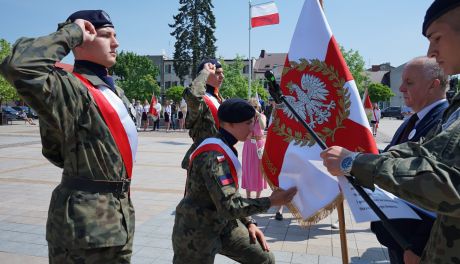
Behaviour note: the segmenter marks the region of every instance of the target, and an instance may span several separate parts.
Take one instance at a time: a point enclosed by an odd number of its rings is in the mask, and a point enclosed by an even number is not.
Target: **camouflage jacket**
[[[189,164],[189,156],[204,139],[217,133],[217,129],[211,112],[204,100],[203,97],[206,92],[206,84],[209,74],[206,70],[202,70],[192,83],[191,87],[185,89],[183,96],[187,104],[188,113],[187,113],[185,126],[189,130],[189,134],[193,141],[192,145],[187,152],[184,157],[181,165],[183,169],[187,169]]]
[[[368,188],[373,188],[374,183],[386,190],[421,207],[437,213],[437,218],[433,226],[429,240],[422,255],[422,263],[436,264],[441,263],[460,263],[460,127],[460,119],[452,118],[460,108],[460,95],[457,95],[450,106],[446,109],[442,121],[443,125],[450,122],[450,126],[444,128],[438,127],[438,133],[433,134],[430,139],[420,143],[409,142],[390,148],[388,152],[382,155],[364,154],[358,156],[353,163],[352,173],[360,184]]]
[[[55,165],[63,169],[62,177],[85,178],[95,180],[118,181],[127,178],[127,173],[116,144],[89,91],[75,76],[54,66],[55,62],[59,61],[82,42],[83,34],[77,24],[69,23],[50,35],[37,38],[21,38],[14,45],[11,55],[4,60],[0,68],[0,72],[17,90],[20,95],[39,115],[43,155]],[[78,248],[93,248],[124,245],[134,233],[134,210],[130,199],[125,195],[117,197],[110,193],[90,193],[74,190],[58,185],[52,195],[47,224],[47,240],[52,244]],[[100,78],[87,70],[76,68],[75,72],[81,73],[85,77],[95,86],[106,85]],[[118,95],[128,107],[129,102],[121,89],[117,88]]]
[[[176,219],[176,223],[183,223],[184,226],[175,226],[176,229],[182,229],[192,228],[195,230],[201,230],[209,239],[217,237],[222,232],[230,231],[237,226],[236,219],[240,219],[244,224],[248,224],[246,220],[248,216],[267,211],[270,207],[271,203],[269,198],[248,199],[241,197],[234,182],[228,183],[223,183],[220,179],[225,175],[231,175],[230,168],[227,161],[222,159],[222,153],[215,151],[205,151],[194,158],[190,166],[186,183],[186,196],[181,200],[176,209],[176,218],[184,218],[182,219]],[[227,144],[223,136],[217,134],[216,138],[219,138]]]

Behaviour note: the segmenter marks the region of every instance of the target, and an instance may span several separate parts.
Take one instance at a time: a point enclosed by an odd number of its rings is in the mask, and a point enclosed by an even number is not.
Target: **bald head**
[[[447,87],[447,77],[434,58],[422,57],[417,57],[407,63],[404,69],[402,77],[402,82],[400,87],[400,91],[402,94],[406,105],[413,108],[416,113],[425,107],[439,100],[444,99]]]
[[[430,58],[425,56],[421,56],[413,59],[408,62],[405,67],[413,66],[414,67],[419,67],[421,72],[421,76],[427,80],[434,80],[436,79],[440,81],[439,87],[444,94],[448,87],[448,76],[444,73],[442,69],[437,62],[435,58]]]

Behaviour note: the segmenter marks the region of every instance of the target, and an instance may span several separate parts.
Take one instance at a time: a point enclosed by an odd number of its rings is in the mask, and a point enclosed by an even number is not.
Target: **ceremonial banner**
[[[325,142],[328,146],[337,145],[356,151],[378,153],[377,149],[353,78],[346,65],[320,5],[317,0],[306,0],[300,15],[286,60],[281,80],[281,89],[286,98],[307,123]],[[272,187],[279,187],[286,189],[293,186],[297,186],[298,192],[293,200],[293,214],[305,225],[315,223],[328,215],[342,200],[337,179],[329,175],[319,156],[321,149],[304,128],[284,105],[278,105],[274,113],[274,120],[269,128],[262,163],[265,175]]]
[[[251,26],[252,28],[262,26],[270,25],[275,24],[279,24],[279,15],[278,10],[274,2],[270,2],[268,3],[251,6]]]

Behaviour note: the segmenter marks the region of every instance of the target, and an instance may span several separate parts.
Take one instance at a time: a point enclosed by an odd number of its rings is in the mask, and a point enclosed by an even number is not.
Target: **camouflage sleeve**
[[[363,154],[358,156],[353,163],[352,173],[360,185],[372,189],[374,184],[402,198],[427,209],[441,214],[460,217],[460,193],[458,189],[460,185],[460,173],[458,159],[451,164],[443,158],[446,142],[441,142],[443,138],[436,137],[427,144],[421,145],[416,143],[410,142],[393,147],[385,155]],[[454,146],[455,153],[459,153],[458,146]],[[431,148],[436,145],[440,148]]]
[[[40,117],[40,121],[48,122],[51,127],[61,127],[62,122],[58,117],[67,116],[74,116],[74,112],[73,108],[77,105],[71,99],[75,97],[72,91],[65,89],[72,86],[68,80],[63,80],[62,76],[68,74],[63,71],[54,67],[55,63],[63,58],[75,47],[81,44],[83,37],[82,31],[79,26],[73,23],[69,23],[50,35],[37,38],[21,38],[13,45],[12,52],[0,65],[0,72],[17,90],[19,94],[32,108],[36,110]]]
[[[241,197],[233,180],[227,180],[228,179],[232,179],[229,166],[226,161],[219,161],[218,158],[221,154],[217,152],[207,152],[200,155],[203,158],[196,160],[202,164],[200,173],[204,179],[205,184],[211,198],[219,214],[220,215],[227,219],[234,219],[243,218],[255,214],[267,211],[271,204],[268,197],[253,199],[248,199]]]
[[[191,87],[185,89],[183,94],[183,98],[184,98],[187,104],[188,110],[186,124],[188,129],[193,126],[193,125],[200,116],[203,111],[202,107],[205,107],[205,103],[202,98],[206,91],[206,84],[209,74],[209,72],[203,69],[198,76],[193,80]]]

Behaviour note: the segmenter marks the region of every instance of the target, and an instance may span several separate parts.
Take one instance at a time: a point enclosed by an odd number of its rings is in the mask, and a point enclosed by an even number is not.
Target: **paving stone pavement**
[[[38,126],[26,125],[17,120],[13,125],[0,126],[0,192],[2,196],[0,203],[0,263],[10,264],[23,263],[37,264],[48,263],[47,254],[47,244],[45,238],[45,226],[50,196],[53,189],[60,181],[60,169],[52,165],[42,156]],[[174,222],[174,208],[183,195],[183,189],[186,173],[180,167],[180,162],[191,141],[185,132],[139,132],[139,147],[133,175],[132,197],[136,212],[136,228],[132,264],[171,263],[173,255],[171,240],[172,227]],[[313,263],[317,264],[341,263],[340,241],[338,231],[330,228],[337,218],[336,211],[320,222],[307,229],[301,228],[288,211],[284,210],[284,221],[278,221],[274,219],[275,208],[266,213],[255,216],[269,243],[278,263],[305,264]],[[386,249],[381,246],[370,231],[368,223],[358,224],[353,221],[347,206],[345,206],[345,214],[347,230],[348,251],[351,263],[389,263]],[[382,120],[380,131],[377,140],[382,148],[388,141],[401,122],[395,120]],[[215,264],[236,263],[223,256],[217,255]],[[266,196],[271,192],[266,189],[261,195]],[[242,144],[237,146],[241,150]]]

